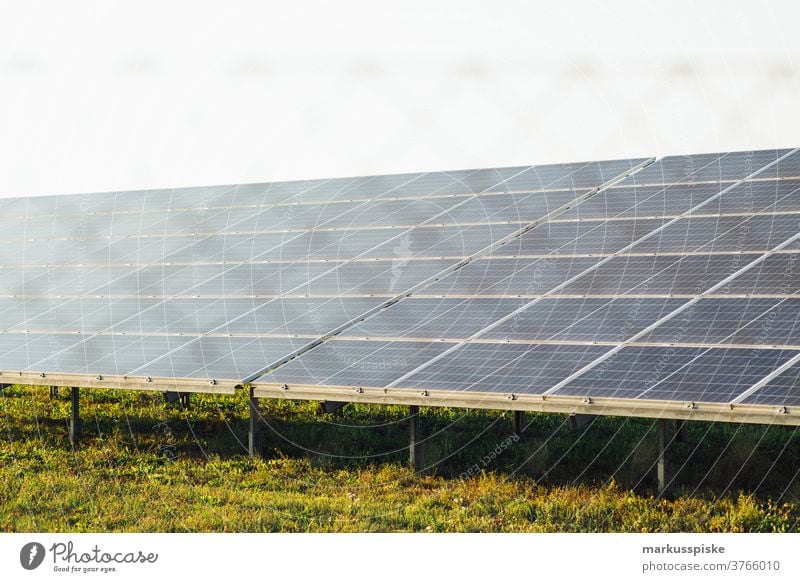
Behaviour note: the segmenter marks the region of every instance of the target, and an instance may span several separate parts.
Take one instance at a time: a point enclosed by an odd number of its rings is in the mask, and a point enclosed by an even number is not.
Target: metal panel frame
[[[85,388],[126,389],[148,391],[174,391],[216,394],[234,394],[242,385],[241,381],[224,379],[173,378],[169,377],[129,376],[79,374],[65,373],[47,373],[0,371],[0,383],[45,386],[75,386]]]
[[[267,398],[320,401],[324,400],[391,405],[410,405],[573,414],[637,417],[656,419],[672,419],[795,426],[800,425],[800,407],[711,403],[611,398],[594,398],[558,395],[535,395],[488,392],[468,392],[339,386],[295,385],[255,382],[251,385],[255,398]]]

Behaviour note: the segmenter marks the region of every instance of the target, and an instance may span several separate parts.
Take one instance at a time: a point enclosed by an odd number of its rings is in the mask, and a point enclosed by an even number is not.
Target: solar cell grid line
[[[714,217],[684,217],[656,236],[642,242],[625,254],[629,256],[638,254],[650,256],[672,254],[722,254],[729,253],[765,251],[772,247],[777,240],[783,240],[800,227],[800,215],[753,215]],[[647,224],[660,223],[658,220],[635,220],[629,228],[612,230],[612,237],[617,231],[623,235],[645,228]],[[583,223],[578,221],[577,225],[602,225],[594,229],[607,228],[608,223],[597,222]],[[603,249],[596,255],[609,254],[611,249]],[[577,251],[585,251],[585,247],[575,247]],[[580,230],[587,230],[591,226],[581,226]],[[556,248],[552,250],[557,254],[562,248]]]
[[[641,254],[628,254],[612,257],[610,262],[558,292],[562,296],[621,296],[630,297],[644,295],[670,297],[694,297],[720,279],[735,271],[750,258],[762,255],[765,251],[754,253],[701,254],[694,253],[665,255]],[[718,291],[719,295],[743,296],[756,295],[780,296],[794,294],[800,285],[800,273],[783,268],[797,262],[798,252],[785,252],[797,242],[792,242],[789,246],[773,253],[767,260]]]
[[[142,269],[137,269],[133,271],[136,272]],[[91,293],[92,293],[92,291],[88,292]],[[99,287],[98,286],[98,288],[99,288]],[[88,294],[88,293],[87,292],[87,294]],[[85,341],[85,340],[84,339],[84,341]]]
[[[664,376],[657,380],[648,384],[648,386],[644,391],[634,394],[635,388],[628,389],[631,393],[633,398],[642,398],[647,394],[661,390],[659,387],[677,375],[687,372],[694,363],[705,358],[707,354],[717,353],[721,350],[727,350],[732,348],[725,347],[725,341],[736,336],[737,333],[751,324],[764,314],[762,313],[757,317],[740,324],[737,328],[730,332],[723,338],[717,342],[717,345],[704,347],[693,351],[685,350],[688,356],[681,361],[677,362],[678,364]],[[559,390],[555,390],[550,393],[564,393],[565,389],[570,389],[572,393],[576,390],[568,383]],[[631,340],[624,342],[628,345],[627,349],[634,347]],[[602,357],[606,359],[615,355],[604,354]],[[711,374],[712,380],[708,384],[714,384],[713,378],[716,374]],[[724,364],[723,360],[718,360],[719,367]],[[752,354],[752,350],[741,350]],[[603,371],[608,372],[608,367]],[[780,351],[772,349],[771,351]]]
[[[0,268],[81,268],[106,266],[160,266],[165,265],[231,263],[237,261],[244,263],[253,262],[252,257],[256,249],[268,248],[279,251],[276,255],[266,254],[264,261],[285,260],[289,258],[306,259],[334,259],[349,255],[349,249],[370,250],[369,255],[380,257],[378,245],[385,239],[387,230],[310,231],[299,233],[299,237],[287,240],[293,234],[281,233],[262,235],[240,235],[214,236],[185,245],[179,240],[167,238],[159,241],[148,237],[147,244],[130,244],[136,241],[123,240],[106,245],[91,245],[84,256],[73,256],[72,248],[51,240],[48,244],[34,247],[31,259],[31,246],[20,244],[8,244],[0,248]],[[503,223],[466,226],[448,225],[444,227],[419,229],[415,239],[438,239],[439,243],[427,251],[437,256],[444,253],[436,251],[436,247],[453,250],[449,241],[463,239],[465,248],[472,244],[479,245],[475,250],[488,245],[478,241],[487,239],[486,232],[501,231],[511,232],[518,230],[519,225]],[[203,257],[203,261],[194,261],[194,257]]]
[[[698,354],[692,357],[690,361],[684,364],[678,369],[672,372],[667,376],[646,389],[634,398],[640,399],[645,397],[649,394],[654,394],[659,392],[659,387],[666,383],[669,379],[690,369],[693,364],[701,360],[707,355],[717,352],[724,352],[729,355],[735,349],[731,348],[705,348]],[[723,357],[715,362],[714,370],[710,374],[712,381],[708,383],[712,385],[717,383],[712,380],[720,374],[720,370],[724,369],[725,363]],[[779,355],[784,356],[784,350],[773,350],[781,353]],[[783,363],[769,374],[780,368],[784,363]],[[775,363],[780,363],[778,359]],[[726,369],[726,372],[730,373],[730,371]],[[800,352],[796,355],[800,356]]]
[[[789,149],[769,149],[769,150],[733,152],[702,154],[694,154],[686,156],[667,156],[628,183],[646,185],[669,183],[687,183],[693,181],[717,181],[730,180],[737,181],[745,179],[757,169],[771,164],[778,159],[786,159]],[[789,168],[794,169],[794,164],[788,163]]]
[[[700,208],[709,203],[715,200],[722,199],[722,195],[726,193],[727,189],[717,193],[714,197],[707,199],[693,209],[689,209],[683,214],[663,224],[661,228],[656,228],[650,235],[642,237],[630,245],[620,250],[616,255],[624,255],[633,254],[631,251],[638,248],[638,244],[648,239],[664,230],[668,229],[671,225],[676,223],[680,219],[693,215],[696,208]],[[583,205],[597,199],[597,197],[593,197],[574,208],[579,208]],[[605,264],[605,260],[595,264],[595,269],[600,269]],[[439,289],[445,287],[446,280],[444,280],[436,286]],[[644,255],[649,256],[655,254],[651,252],[645,252]],[[507,275],[505,280],[511,280],[513,275]],[[498,285],[504,281],[501,280],[493,285]],[[586,292],[579,289],[579,294],[583,294]],[[737,184],[733,184],[728,188],[734,188]],[[553,258],[553,255],[548,255],[548,258]],[[485,290],[482,289],[482,294],[485,294]],[[608,257],[613,259],[613,254]],[[466,273],[459,274],[463,277]],[[761,170],[765,172],[766,168]],[[769,249],[761,249],[765,251]]]
[[[588,343],[615,345],[629,336],[631,326],[654,321],[684,302],[679,299],[660,299],[652,300],[548,298],[513,319],[475,339],[473,343],[513,343],[526,344],[545,343],[576,344]],[[525,299],[493,299],[416,298],[412,296],[386,310],[355,324],[339,335],[336,339],[384,339],[424,341],[460,341],[525,303]]]
[[[800,198],[798,194],[800,190],[800,179],[791,181],[782,181],[778,179],[762,182],[747,182],[730,191],[725,197],[716,201],[705,210],[709,213],[722,214],[737,212],[766,213],[776,213],[780,212],[795,213],[800,211]]]
[[[741,395],[731,406],[746,405],[756,405],[773,406],[776,413],[780,416],[785,415],[788,411],[787,407],[796,407],[800,401],[800,367],[796,364],[778,373],[768,381],[748,391],[748,395]]]
[[[534,202],[539,198],[541,198],[541,196],[533,197],[529,196],[525,196],[525,197],[520,198],[520,200],[530,200]],[[377,200],[373,202],[375,202],[385,204],[391,203],[395,203],[398,201],[394,201],[390,200],[386,201]],[[223,218],[228,222],[230,222],[230,220],[228,216],[224,215],[219,215]],[[380,218],[383,218],[387,213],[383,212],[379,212],[381,213],[378,213]],[[489,198],[493,198],[497,199],[501,197],[499,196],[493,196]],[[513,207],[514,206],[508,205],[505,207],[509,209]],[[402,203],[406,204],[409,202],[401,200]],[[313,224],[318,224],[319,222],[314,219],[315,223]],[[416,222],[413,222],[408,225],[416,224]],[[309,227],[312,225],[308,224],[310,225],[305,225],[305,227]],[[498,201],[496,199],[495,201],[495,206],[497,206],[496,202]],[[241,228],[241,225],[240,225],[235,228]],[[82,241],[83,240],[87,237],[82,237]],[[495,214],[499,211],[495,210]],[[479,195],[477,195],[472,198],[475,198]],[[483,213],[486,214],[490,214],[487,212]],[[281,231],[285,230],[286,229],[281,229]],[[311,217],[314,218],[313,216]],[[348,225],[343,225],[346,226]]]
[[[633,180],[629,180],[608,191],[601,197],[596,198],[565,214],[563,219],[600,220],[614,219],[635,216],[643,218],[673,216],[678,211],[695,205],[700,199],[712,195],[719,187],[713,182],[674,184],[662,186],[640,186]],[[768,174],[739,181],[738,186],[708,207],[708,212],[715,213],[758,208],[765,209],[772,205],[775,209],[786,208],[798,208],[795,196],[793,205],[790,192],[796,189],[800,181],[796,177],[790,182],[783,182],[780,176],[781,170],[772,169]],[[793,157],[785,160],[783,164],[772,168],[780,168],[788,164],[795,166],[800,165],[800,158]],[[777,190],[777,194],[770,195],[770,188]]]
[[[691,216],[680,219],[659,233],[658,237],[652,237],[637,244],[634,248],[636,252],[657,253],[667,250],[679,251],[683,253],[694,253],[726,251],[767,250],[800,229],[800,216],[766,216],[752,215],[743,217],[713,218],[696,218]]]
[[[637,239],[644,234],[651,231],[664,222],[659,219],[653,220],[623,221],[613,223],[605,222],[548,222],[523,234],[496,249],[489,256],[517,258],[516,257],[570,255],[586,254],[594,256],[611,253]]]
[[[591,370],[549,397],[622,398],[630,402],[637,401],[671,402],[684,403],[688,411],[693,411],[696,403],[714,403],[727,405],[730,412],[730,401],[752,384],[778,368],[796,354],[798,350],[755,350],[736,348],[677,348],[628,346],[606,362],[607,365]]]
[[[628,160],[614,160],[612,161],[525,167],[470,170],[421,174],[412,174],[333,179],[322,181],[337,186],[332,190],[335,199],[325,196],[309,202],[297,200],[298,193],[294,193],[289,199],[281,199],[269,206],[279,205],[298,206],[305,204],[323,204],[344,202],[335,198],[341,192],[349,192],[354,188],[369,186],[369,198],[363,198],[359,201],[384,202],[410,200],[414,198],[387,195],[393,194],[407,186],[402,180],[397,184],[399,178],[411,179],[418,183],[429,177],[434,179],[434,183],[425,186],[423,191],[440,190],[447,191],[452,184],[459,184],[455,194],[450,193],[438,196],[445,197],[490,194],[513,193],[511,189],[495,192],[485,192],[485,190],[519,178],[516,174],[527,175],[533,170],[534,183],[546,189],[538,191],[569,191],[579,189],[587,189],[597,182],[591,179],[597,173],[600,166],[612,167],[624,167]],[[209,196],[214,199],[224,198],[227,202],[230,198],[240,195],[242,191],[255,190],[256,195],[263,198],[265,185],[267,194],[275,184],[256,184],[252,185],[220,186],[184,189],[179,190],[207,191]],[[549,174],[557,173],[556,183],[565,179],[564,173],[559,168],[570,169],[568,187],[552,188],[543,179],[553,178]],[[391,188],[383,188],[383,192],[375,193],[375,180],[380,184],[389,180]],[[218,207],[208,204],[202,207],[193,206],[185,210],[224,208],[235,208],[229,205]],[[320,188],[320,181],[312,182],[308,192]],[[453,178],[442,186],[440,182],[442,177]],[[60,199],[78,197],[79,196],[56,197],[56,203]],[[473,176],[483,176],[476,183]],[[488,182],[488,176],[495,176],[492,180]],[[498,183],[498,177],[503,180]]]
[[[8,313],[0,310],[0,331],[7,333],[76,333],[99,332],[111,325],[103,334],[148,334],[169,333],[189,335],[199,335],[208,329],[225,323],[231,318],[260,304],[262,300],[242,299],[227,299],[223,309],[214,309],[215,305],[204,299],[176,299],[167,307],[143,312],[141,308],[151,304],[156,300],[122,300],[116,305],[109,305],[106,301],[88,299],[71,309],[58,310],[54,318],[41,316],[48,306],[47,302],[35,301],[25,309],[30,323],[25,327],[18,324],[24,303],[18,302],[15,309]],[[296,298],[276,301],[260,319],[242,320],[239,325],[226,328],[225,335],[238,334],[262,335],[280,333],[284,335],[320,334],[328,330],[343,317],[349,319],[383,302],[380,298],[329,299],[325,300]],[[125,323],[115,323],[123,317],[127,317]],[[5,301],[0,299],[0,305],[4,306]]]
[[[96,291],[96,289],[94,290],[89,291],[86,293],[92,293]],[[132,272],[135,272],[141,269],[136,269]],[[47,276],[48,274],[49,273],[45,273],[44,276]]]
[[[426,384],[425,378],[440,375],[446,372],[437,369],[437,371],[419,377],[415,374],[404,376],[397,379],[386,387],[399,386],[397,387],[412,386],[421,386]],[[697,354],[683,365],[673,371],[670,375],[651,387],[653,389],[657,388],[661,382],[666,381],[674,375],[679,373],[710,351],[719,348],[707,348],[706,350],[697,352]],[[471,384],[463,385],[463,376],[460,389],[467,390],[478,384],[493,384],[496,378],[479,377]],[[522,357],[526,356],[530,353],[526,350],[512,360],[502,364],[500,368],[492,374],[498,374],[501,369],[510,366],[514,366]],[[597,358],[607,358],[612,352],[610,351]],[[448,364],[441,364],[449,368],[451,362],[447,359]],[[509,387],[505,384],[503,384],[504,389]],[[554,392],[549,391],[544,394],[550,394]],[[537,345],[533,344],[531,350]],[[473,343],[472,347],[479,344]]]
[[[590,298],[568,299],[551,297],[518,314],[517,318],[511,319],[482,334],[481,339],[507,340],[528,339],[532,341],[549,340],[574,340],[611,343],[617,343],[625,339],[635,325],[655,321],[681,303],[681,299],[594,299]],[[553,304],[548,308],[547,303]]]
[[[493,386],[489,390],[499,390],[503,391],[521,389],[521,385],[513,384],[508,384],[506,375],[498,375],[504,367],[514,367],[522,358],[527,356],[536,346],[528,347],[520,346],[513,348],[519,354],[510,360],[506,357],[500,367],[492,367],[491,376],[480,375],[475,373],[476,362],[482,362],[485,358],[479,357],[475,354],[462,354],[461,362],[466,362],[473,379],[469,384],[464,384],[463,374],[453,387],[459,390],[468,390],[477,385],[485,384]],[[438,375],[443,374],[453,374],[457,372],[444,372],[440,370],[431,372],[426,376],[415,379],[409,383],[405,383],[402,387],[425,387],[437,389],[445,388],[447,383]],[[716,348],[709,350],[683,350],[691,359],[684,358],[678,362],[680,366],[671,372],[668,378],[663,378],[662,382],[683,371],[690,365],[699,359],[705,354]],[[372,355],[380,354],[381,348],[387,344],[379,344],[375,351],[369,353]],[[479,348],[480,344],[471,344],[471,348],[482,350],[489,348]],[[446,366],[449,371],[452,367],[452,361]],[[715,365],[720,366],[725,362],[720,361]],[[659,388],[657,384],[650,387],[654,389]],[[541,362],[537,360],[537,366],[541,366]],[[499,347],[495,350],[507,349]],[[287,378],[281,378],[279,373],[279,379],[285,380]],[[747,350],[738,350],[738,353]],[[751,371],[751,375],[757,371]],[[499,385],[498,389],[495,385]]]
[[[89,194],[80,194],[36,197],[37,202],[49,204],[51,208],[39,215],[23,214],[18,218],[30,218],[56,215],[60,217],[79,216],[86,216],[87,211],[82,211],[72,215],[61,212],[58,207],[80,199],[84,203],[99,204],[104,207],[113,207],[113,210],[91,211],[91,216],[100,216],[116,214],[134,214],[150,212],[180,211],[195,210],[199,208],[196,204],[182,207],[174,207],[177,198],[184,204],[193,202],[198,193],[205,194],[206,201],[203,209],[222,208],[229,208],[229,206],[215,207],[211,201],[221,199],[229,201],[239,196],[254,195],[263,201],[274,192],[278,195],[272,202],[264,204],[269,207],[302,203],[300,196],[308,197],[321,189],[326,189],[335,196],[349,191],[354,188],[363,187],[377,180],[403,184],[406,179],[424,177],[425,173],[419,174],[338,178],[330,178],[289,182],[279,182],[162,189]],[[22,211],[15,206],[27,205],[31,197],[5,199],[3,208],[5,214]],[[137,209],[118,208],[131,200],[142,200]],[[309,203],[332,202],[326,196]],[[166,199],[166,206],[162,202],[164,192],[170,194]],[[107,198],[111,198],[113,204],[107,204]],[[153,199],[148,199],[149,195],[158,195]],[[74,210],[74,206],[66,209]]]
[[[193,232],[192,233],[192,237],[194,240],[190,244],[197,241],[197,233]],[[149,238],[153,235],[147,234],[144,236],[147,238]],[[425,175],[423,174],[419,174],[421,175],[417,175],[417,177],[420,177]],[[167,234],[162,232],[163,233],[158,233],[161,235]],[[302,193],[303,192],[299,193],[302,194]],[[215,233],[216,235],[216,230]]]
[[[584,164],[582,165],[574,165],[574,171],[579,171],[583,168],[594,164]],[[370,198],[370,200],[380,200],[382,194],[378,194],[375,198]],[[573,184],[573,187],[580,186],[584,186],[579,179],[578,184]],[[530,171],[530,168],[524,168],[521,173],[525,173]],[[511,176],[503,179],[513,180],[515,176]],[[473,172],[486,172],[483,170],[477,170]],[[539,179],[540,184],[546,188],[547,184],[542,184]],[[209,205],[205,205],[204,208],[208,209]],[[29,221],[33,216],[28,216]],[[350,184],[345,184],[344,188]],[[42,216],[52,216],[47,214]],[[595,166],[598,163],[594,163]],[[412,178],[416,178],[413,175]],[[194,208],[191,209],[194,210]],[[357,179],[360,180],[362,179]],[[212,194],[213,196],[213,191]]]
[[[555,188],[540,182],[540,188],[513,189],[494,192],[486,192],[473,189],[469,184],[465,184],[462,192],[425,195],[395,196],[371,195],[365,194],[361,197],[341,199],[336,198],[330,199],[324,198],[305,201],[301,200],[270,202],[256,202],[247,200],[236,203],[216,204],[211,201],[208,202],[207,209],[218,209],[237,208],[260,209],[318,204],[322,201],[326,204],[336,204],[367,201],[392,200],[422,200],[453,197],[468,196],[475,194],[482,196],[495,196],[513,193],[553,192],[562,191],[570,191],[589,187],[579,183],[570,187],[563,187]],[[103,216],[115,214],[131,214],[181,211],[194,209],[190,206],[180,207],[171,207],[161,209],[147,209],[91,212],[93,216]],[[239,195],[239,189],[249,186],[270,186],[270,183],[249,185],[238,185],[230,186],[236,190],[235,195]],[[18,216],[18,218],[30,218],[50,216],[54,213],[45,213],[37,215]],[[73,214],[59,214],[59,217],[77,217],[85,215],[81,213]],[[352,188],[363,188],[366,184],[354,184]],[[351,192],[351,187],[348,187],[343,193]],[[211,198],[220,198],[221,194],[216,194]],[[373,180],[382,176],[372,176]],[[486,170],[475,170],[475,172],[483,172]],[[584,168],[592,163],[583,164]],[[390,178],[397,175],[389,175]]]
[[[768,253],[761,256],[747,264],[739,270],[711,287],[699,295],[652,324],[635,334],[630,338],[597,360],[589,364],[571,376],[554,386],[547,394],[555,393],[560,388],[566,385],[571,381],[586,372],[590,370],[625,347],[625,345],[637,340],[658,327],[658,326],[679,314],[693,305],[697,302],[704,296],[726,285],[728,282],[767,259],[770,253],[792,243],[796,240],[800,239],[800,233],[798,233]]]
[[[273,367],[281,364],[288,359],[294,358],[308,350],[312,349],[329,337],[336,334],[356,321],[373,313],[379,309],[377,307],[365,313],[358,318],[344,323],[318,339],[288,355],[279,362],[271,362],[244,379],[245,382],[249,382],[255,379]],[[389,300],[387,304],[397,301],[417,287],[422,285],[438,276],[442,275],[448,270],[456,268],[470,259],[464,259],[438,274],[397,295]],[[650,160],[645,160],[634,167],[634,171],[644,164],[649,163]],[[615,176],[612,180],[621,179],[625,176]],[[138,373],[138,369],[131,373]],[[557,212],[562,209],[557,209],[553,212]]]
[[[792,368],[800,362],[800,352],[793,357],[771,372],[731,401],[731,404],[738,404],[752,396],[775,379],[780,377],[783,374]]]
[[[88,213],[92,216],[108,216],[150,214],[172,212],[183,212],[195,210],[254,209],[264,210],[285,207],[289,208],[301,206],[324,204],[328,205],[345,204],[368,201],[373,202],[382,198],[368,198],[317,200],[300,200],[296,198],[299,194],[293,194],[290,198],[283,201],[271,202],[262,202],[244,201],[235,204],[231,203],[219,205],[209,201],[206,206],[201,207],[193,206],[173,206],[155,209],[148,208],[132,209],[121,209],[94,211]],[[87,216],[86,212],[76,212],[69,214],[65,214],[53,212],[44,212],[40,214],[18,214],[14,217],[9,210],[3,215],[18,219],[46,218],[55,216],[59,218],[78,218]],[[397,198],[389,197],[384,200],[422,200],[466,196],[470,196],[469,192],[460,194],[442,194],[425,196],[425,195]],[[480,192],[479,195],[492,196],[504,194],[499,192]],[[239,193],[238,189],[243,186],[235,186],[232,195],[234,199]],[[127,198],[139,193],[135,191],[122,193]],[[220,198],[221,194],[215,194],[210,198]],[[63,198],[74,195],[62,196],[58,198]],[[15,201],[25,199],[9,199]],[[269,192],[263,192],[264,197]],[[270,186],[266,182],[264,186]]]
[[[303,239],[308,240],[309,234],[302,232],[300,236],[285,235],[281,237],[274,237],[267,241],[274,243],[268,253],[262,253],[263,259],[254,259],[252,252],[248,253],[248,258],[240,263],[245,264],[270,261],[275,262],[281,257],[283,248],[292,243],[298,243]],[[154,266],[180,264],[189,261],[193,264],[208,264],[221,262],[220,258],[214,256],[214,260],[191,260],[200,252],[196,242],[186,248],[175,251],[160,261],[148,261],[146,266]],[[363,234],[374,235],[371,247],[363,247],[359,250],[369,250],[371,255],[382,256],[376,252],[383,248],[384,258],[395,259],[394,252],[384,244],[390,231],[383,231],[379,233],[367,232]],[[464,232],[472,232],[474,236],[481,233],[485,239],[485,232],[491,232],[491,229],[467,228],[458,230],[450,229],[449,234],[451,238],[461,237]],[[80,263],[74,262],[67,265],[47,265],[53,268],[84,268],[88,265],[86,260],[80,259]],[[547,198],[540,203],[541,209],[538,214],[532,214],[524,219],[524,224],[529,223],[533,216],[537,217],[546,210],[550,202]],[[552,200],[553,207],[561,207],[565,203],[574,201],[574,195],[570,194],[567,198]],[[117,261],[107,259],[102,265],[107,267],[120,266]],[[437,216],[446,216],[451,213],[452,208],[442,208]],[[331,244],[342,239],[341,231],[336,231],[335,235],[341,238],[331,237]],[[506,224],[498,224],[495,230],[504,230]],[[391,215],[383,215],[381,220],[391,220]],[[227,249],[227,245],[220,241],[217,246]],[[437,229],[437,236],[442,236],[441,229]],[[358,216],[359,221],[366,217]],[[178,253],[187,253],[185,257]],[[346,260],[341,258],[334,256],[338,260]],[[531,212],[534,208],[525,210]],[[512,208],[515,206],[511,205],[506,208]],[[280,255],[274,251],[281,251]],[[225,260],[229,264],[233,261]],[[130,266],[130,262],[123,265]],[[421,234],[427,234],[423,230]]]
[[[358,319],[353,320],[332,331],[321,338],[281,361],[271,363],[244,380],[248,382],[253,381],[271,369],[281,365],[287,361],[297,357],[303,353],[314,348],[333,336],[360,320],[371,316],[380,310],[376,308],[364,314]],[[579,201],[611,185],[653,162],[652,158],[640,161],[627,172],[613,177],[608,181],[596,187],[593,191],[578,198]],[[404,293],[391,299],[386,305],[392,305],[411,294],[415,289],[423,287],[432,280],[437,279],[433,277],[418,284]],[[438,276],[443,276],[448,272],[456,270],[469,262],[472,257],[468,257],[446,270],[441,272]],[[542,220],[538,220],[527,225],[512,236],[518,236],[539,224]],[[560,207],[542,218],[545,222],[551,215],[556,215],[564,209]],[[481,251],[483,254],[510,236],[493,243]]]
[[[541,299],[535,299],[522,307],[498,320],[485,329],[474,334],[462,342],[460,342],[428,362],[411,371],[393,382],[387,388],[392,387],[405,380],[417,372],[422,370],[457,349],[464,345],[469,344],[472,339],[480,336],[483,332],[491,330],[517,315]],[[547,295],[551,294],[560,289],[565,287],[587,273],[596,269],[601,265],[611,260],[611,257],[600,261],[583,272],[574,277],[570,278],[546,293]],[[660,227],[619,251],[619,254],[633,247],[639,242],[653,236],[665,228],[678,219],[673,219]],[[795,148],[787,153],[777,160],[749,175],[750,177],[758,175],[767,170],[773,164],[777,163],[782,159],[789,157],[800,151],[800,148]],[[708,199],[689,211],[695,210],[699,207],[708,203],[712,199]],[[719,192],[716,197],[722,196],[730,187]],[[713,286],[712,289],[720,287],[723,285]],[[784,243],[777,248],[784,246],[788,243]],[[752,263],[757,264],[758,259]],[[800,237],[800,232],[798,234],[796,238]]]
[[[321,277],[322,276],[326,273],[330,271],[332,271],[336,268],[332,269],[330,269],[324,273],[321,274],[316,277],[317,278]],[[171,352],[169,352],[161,356],[163,359],[163,357],[167,357],[169,356]],[[392,238],[396,238],[403,235],[402,234],[402,233],[396,235]],[[431,220],[430,218],[429,220]],[[228,323],[230,323],[229,321]],[[133,373],[132,371],[131,373]]]
[[[642,343],[654,343],[671,344],[684,340],[688,337],[701,344],[710,345],[722,345],[726,339],[730,340],[735,338],[735,343],[761,344],[774,346],[790,344],[792,339],[800,337],[800,299],[785,298],[781,299],[714,299],[704,298],[695,304],[683,318],[678,318],[665,322],[641,339]],[[687,333],[686,328],[692,329]]]

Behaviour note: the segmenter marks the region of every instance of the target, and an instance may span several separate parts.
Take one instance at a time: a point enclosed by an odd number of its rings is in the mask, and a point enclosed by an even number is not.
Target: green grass
[[[51,401],[45,388],[12,386],[0,394],[0,531],[471,531],[794,531],[800,518],[797,471],[800,464],[800,438],[792,428],[704,423],[690,423],[687,442],[674,445],[675,464],[682,466],[675,500],[659,499],[654,493],[655,426],[649,419],[599,418],[582,432],[572,432],[561,415],[530,414],[525,439],[511,441],[511,418],[503,413],[449,409],[423,409],[427,471],[421,477],[405,466],[407,439],[406,408],[352,405],[335,414],[323,414],[316,403],[261,400],[266,426],[262,425],[263,459],[246,457],[248,403],[245,396],[193,396],[189,412],[163,402],[162,395],[121,391],[81,390],[83,439],[75,451],[67,440],[68,394]]]

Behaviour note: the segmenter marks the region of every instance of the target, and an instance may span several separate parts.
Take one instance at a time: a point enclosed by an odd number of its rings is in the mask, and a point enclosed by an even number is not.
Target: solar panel
[[[646,234],[663,225],[664,221],[657,219],[651,220],[640,220],[555,222],[543,224],[540,228],[535,228],[497,248],[492,252],[492,256],[532,256],[597,255],[614,253],[631,244]]]
[[[750,404],[776,406],[797,406],[800,402],[800,366],[795,365],[766,384],[747,397],[741,402],[744,404]]]
[[[444,295],[509,297],[536,296],[549,292],[566,281],[579,275],[600,262],[601,258],[581,257],[557,258],[545,258],[487,259],[478,259],[456,272],[425,288],[420,294],[436,296]]]
[[[241,380],[393,299],[448,271],[474,255],[641,165],[645,160],[616,161],[280,183],[3,200],[0,222],[16,233],[0,255],[6,276],[0,286],[3,338],[11,338],[1,370],[204,378],[222,377]]]
[[[800,322],[800,299],[763,299],[749,298],[747,299],[702,299],[675,319],[665,322],[640,340],[644,342],[679,343],[693,343],[711,345],[787,346],[796,344]]]
[[[153,378],[206,384],[253,382],[260,395],[371,399],[382,402],[418,402],[430,393],[435,403],[570,411],[600,401],[614,412],[653,415],[643,401],[705,415],[709,405],[795,406],[800,344],[796,327],[800,301],[800,155],[793,149],[644,159],[120,193],[5,200],[0,205],[0,222],[11,234],[0,255],[0,372],[4,374],[111,375],[121,384]]]
[[[776,209],[777,200],[790,201],[794,189],[786,187],[798,167],[794,151],[771,151],[667,160],[593,196],[516,238],[494,248],[489,257],[475,260],[349,330],[366,341],[356,348],[375,359],[392,360],[406,342],[423,339],[449,347],[426,362],[366,386],[396,390],[424,388],[439,391],[505,392],[546,397],[617,398],[627,400],[729,402],[766,376],[778,373],[798,355],[793,299],[779,299],[796,293],[799,281],[794,264],[799,229],[796,217]],[[302,367],[317,365],[314,349],[261,379],[290,385],[298,383],[293,375]],[[344,337],[327,342],[333,346],[353,343]],[[597,209],[587,222],[583,209]],[[614,214],[608,212],[611,200],[618,200]],[[774,324],[780,309],[786,319]],[[362,378],[348,378],[349,384],[358,384]],[[792,349],[769,349],[776,344]]]
[[[750,215],[746,216],[718,216],[691,218],[684,218],[676,221],[656,235],[635,246],[631,251],[658,253],[674,252],[683,253],[754,252],[763,253],[788,239],[800,229],[800,215]],[[798,243],[794,242],[790,247],[798,249]]]
[[[718,403],[727,403],[796,354],[793,350],[776,350],[646,347],[629,347],[622,350],[604,362],[602,366],[588,371],[554,392],[560,395],[576,395],[586,397],[611,397],[655,400],[700,401]]]

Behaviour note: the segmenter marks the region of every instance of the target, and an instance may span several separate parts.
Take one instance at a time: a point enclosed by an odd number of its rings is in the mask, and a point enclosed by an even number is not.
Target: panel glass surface
[[[747,404],[781,406],[796,406],[800,405],[800,364],[795,364],[749,396],[742,401],[743,404]]]
[[[577,345],[471,344],[467,344],[443,357],[399,383],[397,388],[417,388],[458,391],[493,392],[508,392],[522,394],[540,394],[548,390],[559,381],[609,350],[608,346]]]
[[[617,252],[663,225],[663,220],[622,220],[618,221],[565,222],[549,222],[540,225],[495,249],[491,254],[497,256],[541,255],[556,254],[560,255],[583,254],[608,254]]]
[[[627,398],[689,402],[697,401],[721,403],[729,402],[795,355],[797,351],[787,350],[773,350],[717,348],[626,347],[553,393],[559,395]]]
[[[0,299],[0,330],[17,331],[56,331],[61,333],[110,331],[116,333],[142,334],[167,333],[201,334],[215,330],[219,333],[254,334],[324,334],[380,304],[383,300],[376,298],[341,298],[323,299],[287,298],[269,299],[240,298],[210,299],[130,299],[94,298],[21,300],[17,299]]]
[[[5,333],[1,335],[4,344],[1,368],[6,371],[28,371],[32,372],[125,375],[138,366],[188,342],[190,338],[178,336],[94,336],[67,334],[25,334]],[[15,340],[18,348],[10,348]]]
[[[800,210],[800,179],[789,180],[747,181],[730,189],[717,199],[704,206],[698,213],[707,214],[742,213],[796,212]]]
[[[141,375],[184,378],[242,380],[255,372],[263,369],[308,343],[308,341],[301,338],[205,337],[191,341],[176,349],[142,359],[137,367],[131,371],[129,375]]]
[[[357,337],[388,337],[438,339],[443,338],[464,339],[478,332],[527,303],[519,299],[466,299],[444,298],[420,298],[410,297],[382,310],[377,314],[347,329],[342,335]]]
[[[800,233],[800,215],[769,215],[765,216],[710,217],[679,219],[662,230],[631,248],[629,252],[726,252],[767,251]],[[790,248],[799,248],[800,242],[795,242]]]
[[[404,342],[333,340],[319,346],[262,377],[259,382],[275,382],[289,385],[304,384],[343,386],[384,387],[454,345],[446,342]]]
[[[600,299],[554,298],[547,297],[534,302],[527,308],[501,324],[481,335],[481,339],[510,340],[536,340],[618,342],[624,341],[685,303],[684,299]]]
[[[602,259],[581,257],[577,258],[506,259],[476,260],[421,290],[417,295],[518,296],[535,296],[548,292],[569,279],[578,275]]]
[[[791,150],[764,150],[756,151],[721,153],[680,156],[669,156],[651,165],[635,175],[632,179],[636,184],[654,184],[697,181],[711,181],[740,180],[780,158]]]
[[[607,189],[559,215],[558,220],[575,219],[589,219],[600,220],[625,218],[626,219],[641,219],[678,216],[705,202],[720,192],[723,188],[718,184],[680,184],[668,186],[646,186],[622,187],[628,182],[624,180],[619,187]],[[712,208],[710,201],[704,208]]]
[[[738,344],[763,346],[780,345],[800,345],[800,299],[702,299],[671,319],[661,324],[651,332],[637,341],[643,342],[722,344]]]
[[[688,256],[622,256],[616,257],[562,289],[558,294],[577,295],[696,295],[705,291],[757,259],[757,255],[692,255]],[[796,261],[789,255],[775,255],[738,276],[727,285],[716,290],[714,294],[786,294],[795,292],[800,286],[800,272],[789,269],[788,265]]]

